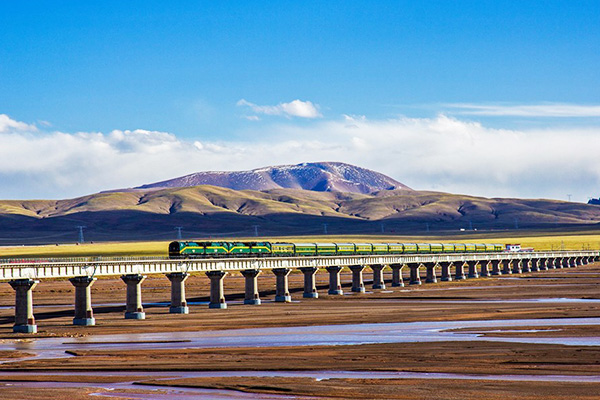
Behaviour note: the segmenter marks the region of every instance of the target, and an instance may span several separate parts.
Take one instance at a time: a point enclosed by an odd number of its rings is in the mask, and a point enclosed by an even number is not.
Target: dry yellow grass
[[[90,243],[78,245],[74,244],[31,246],[14,246],[0,247],[0,258],[27,257],[70,257],[93,256],[167,256],[167,250],[168,242],[116,242],[114,243]]]
[[[263,241],[304,242],[446,242],[479,243],[519,243],[525,247],[532,247],[537,250],[561,250],[600,249],[600,234],[570,234],[544,235],[535,233],[518,237],[504,237],[500,234],[471,236],[467,238],[463,235],[440,237],[390,236],[360,236],[356,235],[338,236],[273,237],[265,238],[249,238],[221,239],[225,240],[242,241],[246,240],[251,241],[259,240]],[[167,256],[168,241],[153,241],[151,242],[123,242],[75,244],[32,246],[14,246],[0,247],[0,258],[29,257],[68,257],[91,256]]]

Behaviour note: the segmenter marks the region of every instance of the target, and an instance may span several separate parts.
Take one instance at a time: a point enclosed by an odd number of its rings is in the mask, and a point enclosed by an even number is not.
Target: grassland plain
[[[185,188],[100,193],[73,199],[59,200],[0,200],[0,244],[42,244],[46,242],[66,243],[77,239],[76,226],[86,226],[86,239],[96,241],[133,240],[165,240],[173,236],[174,227],[181,226],[188,235],[221,237],[252,235],[254,225],[260,225],[260,233],[266,236],[282,236],[292,232],[296,235],[317,235],[323,232],[323,224],[327,225],[329,234],[375,234],[382,231],[397,235],[425,234],[429,231],[452,235],[462,229],[476,229],[488,231],[515,231],[541,229],[548,231],[570,230],[591,231],[600,229],[600,207],[581,203],[539,199],[486,198],[425,191],[388,190],[367,194],[328,192],[316,192],[293,189],[278,189],[266,191],[234,190],[204,185]]]
[[[518,243],[526,247],[532,247],[537,250],[561,250],[600,249],[600,232],[581,233],[575,232],[550,233],[536,232],[517,234],[509,237],[504,231],[495,233],[469,233],[464,235],[446,236],[402,236],[380,235],[333,235],[286,237],[271,237],[221,238],[217,239],[197,238],[197,240],[251,241],[292,242],[371,242],[375,243],[388,242],[457,242],[464,243],[473,242]],[[168,241],[148,241],[146,242],[101,242],[97,243],[21,246],[6,246],[0,247],[0,258],[37,257],[130,256],[150,256],[163,257],[167,256]]]

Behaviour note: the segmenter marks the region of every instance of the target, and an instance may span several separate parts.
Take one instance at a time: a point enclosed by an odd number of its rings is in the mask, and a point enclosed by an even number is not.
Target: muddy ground
[[[123,320],[125,284],[117,279],[100,279],[91,287],[97,325],[93,327],[71,326],[74,289],[68,281],[42,281],[34,291],[35,313],[39,331],[38,336],[77,336],[102,334],[210,330],[263,327],[447,320],[600,317],[600,302],[489,302],[485,301],[559,298],[600,299],[600,266],[596,264],[581,267],[491,278],[484,278],[373,291],[369,293],[340,296],[326,296],[328,277],[324,271],[317,275],[321,299],[302,299],[302,274],[290,274],[290,285],[294,302],[287,304],[273,303],[275,279],[271,273],[265,272],[258,278],[263,304],[259,306],[242,305],[244,279],[236,273],[225,278],[225,290],[229,308],[225,310],[209,310],[206,304],[194,304],[208,300],[208,278],[202,275],[190,276],[186,285],[188,301],[192,302],[189,315],[170,315],[165,304],[146,304],[146,321]],[[42,380],[53,381],[52,371],[76,370],[81,371],[260,370],[341,370],[368,371],[378,370],[457,373],[461,374],[600,375],[600,348],[591,346],[573,346],[466,341],[454,342],[295,347],[168,350],[138,351],[78,350],[68,359],[13,361],[27,354],[0,351],[0,358],[13,360],[0,366],[14,371],[41,371]],[[172,380],[169,384],[196,387],[228,388],[243,391],[329,398],[392,398],[396,399],[455,398],[509,398],[528,399],[597,398],[600,392],[600,383],[538,382],[510,382],[483,380],[407,379],[332,379],[319,381],[309,378],[192,378]],[[599,327],[591,326],[535,327],[535,333],[524,327],[504,332],[501,336],[563,336],[600,337]],[[144,303],[169,303],[171,283],[164,277],[150,277],[142,285]],[[45,392],[53,398],[89,398],[89,388],[74,394],[71,388],[29,387],[27,398],[42,398]],[[10,307],[0,310],[0,339],[29,338],[12,333],[13,311]],[[7,283],[0,292],[0,306],[13,306],[14,293]],[[26,398],[12,387],[0,383],[0,398]],[[72,376],[72,381],[97,382],[98,377]],[[350,272],[342,274],[345,290],[349,293]],[[492,336],[498,336],[495,328],[474,330]],[[151,379],[140,378],[138,382],[152,384]],[[369,291],[369,274],[365,271],[366,286]],[[28,374],[20,379],[27,381],[33,378]]]

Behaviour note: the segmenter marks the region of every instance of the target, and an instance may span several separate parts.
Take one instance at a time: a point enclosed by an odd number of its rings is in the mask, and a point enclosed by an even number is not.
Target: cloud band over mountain
[[[441,115],[434,118],[401,118],[372,120],[362,117],[347,117],[335,120],[320,120],[301,127],[290,123],[265,125],[249,129],[246,137],[259,138],[252,141],[186,141],[171,133],[148,130],[115,130],[109,133],[93,132],[68,133],[52,131],[13,119],[3,113],[0,117],[0,177],[3,183],[1,198],[62,198],[122,187],[130,187],[205,170],[246,170],[268,165],[285,164],[327,160],[347,162],[384,173],[416,189],[433,190],[489,196],[540,197],[564,199],[571,193],[573,200],[586,201],[588,196],[597,196],[600,185],[600,174],[598,129],[581,127],[516,130],[492,129],[481,124]]]

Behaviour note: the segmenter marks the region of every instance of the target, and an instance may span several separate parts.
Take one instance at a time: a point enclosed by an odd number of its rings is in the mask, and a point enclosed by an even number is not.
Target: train
[[[338,243],[292,243],[205,241],[174,241],[169,244],[169,257],[173,259],[192,258],[247,257],[283,257],[316,256],[365,255],[412,254],[459,253],[473,253],[504,252],[505,246],[501,244],[488,244],[476,243],[472,244],[454,243]]]

